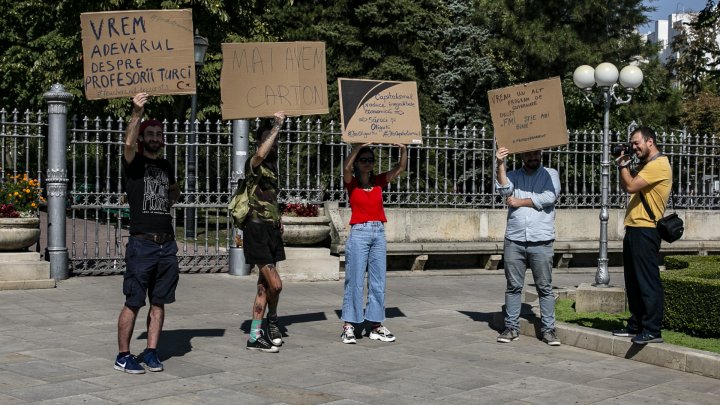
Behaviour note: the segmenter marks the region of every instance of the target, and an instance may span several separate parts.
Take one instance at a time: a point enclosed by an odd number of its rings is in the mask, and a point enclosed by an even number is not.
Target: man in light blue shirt
[[[552,346],[557,346],[561,344],[555,333],[555,299],[552,291],[553,243],[555,236],[555,213],[554,206],[560,192],[560,179],[556,169],[542,167],[542,150],[525,152],[520,154],[523,164],[522,168],[506,172],[505,161],[510,151],[501,146],[496,152],[497,170],[496,190],[505,198],[509,208],[504,245],[504,265],[507,284],[505,294],[505,329],[497,338],[497,342],[508,343],[519,338],[519,318],[522,300],[521,296],[527,267],[531,269],[539,298],[543,341]]]

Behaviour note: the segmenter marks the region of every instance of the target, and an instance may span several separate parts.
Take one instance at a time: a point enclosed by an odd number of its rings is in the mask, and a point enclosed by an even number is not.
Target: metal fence
[[[127,241],[128,207],[124,197],[121,164],[123,152],[125,122],[121,119],[82,117],[69,122],[67,158],[68,163],[67,226],[69,258],[74,274],[120,273],[124,266],[124,248]],[[233,127],[231,122],[197,123],[195,143],[190,144],[192,129],[189,122],[164,121],[166,144],[164,155],[172,163],[184,196],[172,210],[179,246],[179,258],[184,272],[226,271],[232,230],[226,207],[232,191]],[[501,208],[504,202],[494,191],[495,146],[492,131],[484,128],[446,128],[425,126],[422,145],[408,146],[409,159],[407,173],[389,185],[384,194],[386,206],[441,208]],[[339,201],[342,207],[347,201],[340,172],[351,147],[342,142],[339,125],[333,121],[294,119],[287,121],[280,138],[280,202],[310,202]],[[693,135],[681,132],[659,133],[659,145],[672,162],[674,178],[674,201],[677,208],[716,209],[720,206],[720,167],[718,138],[713,135]],[[546,151],[543,157],[544,165],[559,170],[562,190],[557,206],[561,209],[595,209],[601,206],[600,173],[602,132],[570,131],[568,145]],[[45,176],[47,153],[46,139],[47,125],[45,114],[1,109],[0,148],[3,157],[0,167],[3,173],[12,175],[25,173],[42,181]],[[377,145],[375,172],[387,171],[397,163],[399,149],[391,145]],[[619,187],[617,171],[611,172],[609,203],[611,208],[624,208],[628,196]],[[612,133],[613,143],[627,142],[627,129]],[[516,167],[521,162],[510,159],[510,167]]]
[[[452,128],[427,125],[424,129],[423,145],[408,145],[409,159],[407,173],[391,184],[384,193],[385,206],[444,208],[494,208],[503,206],[503,202],[494,190],[495,172],[495,146],[493,132],[484,128]],[[341,141],[338,125],[332,121],[325,125],[320,121],[302,120],[298,119],[286,125],[281,143],[281,178],[284,182],[281,201],[306,201],[311,202],[334,201],[345,203],[347,197],[342,184],[341,168],[351,148]],[[673,168],[674,203],[677,208],[716,209],[720,206],[720,147],[716,135],[691,135],[680,131],[658,133],[658,145],[668,157]],[[602,131],[569,131],[569,144],[546,151],[543,156],[543,165],[557,169],[561,178],[562,191],[557,208],[597,208],[601,207],[600,166],[602,146]],[[396,164],[399,152],[391,145],[378,145],[376,149],[376,173],[388,170]],[[611,208],[624,208],[628,195],[621,190],[617,171],[611,171],[609,203]],[[628,130],[624,129],[611,133],[612,144],[628,142]],[[511,158],[509,162],[510,168],[518,167],[522,162]]]

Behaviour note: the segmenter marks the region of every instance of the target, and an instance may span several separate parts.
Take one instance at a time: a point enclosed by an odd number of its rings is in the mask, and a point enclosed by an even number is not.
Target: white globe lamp
[[[623,68],[620,72],[620,84],[624,87],[629,90],[633,90],[641,85],[644,77],[641,69],[636,66],[630,65]]]
[[[594,86],[595,82],[595,69],[588,65],[583,65],[576,68],[573,74],[573,80],[576,86],[581,89],[585,90],[590,89]]]
[[[618,79],[619,75],[618,69],[614,65],[606,62],[602,63],[596,67],[594,75],[595,81],[599,87],[610,87],[616,83]]]

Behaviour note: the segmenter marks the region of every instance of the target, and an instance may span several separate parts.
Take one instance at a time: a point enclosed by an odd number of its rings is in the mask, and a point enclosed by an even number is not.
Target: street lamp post
[[[184,224],[186,237],[195,237],[196,233],[195,214],[195,209],[194,205],[195,201],[196,183],[197,179],[196,158],[197,149],[196,144],[196,132],[197,92],[198,85],[197,74],[198,68],[204,66],[205,57],[209,42],[205,37],[200,36],[196,29],[194,37],[194,55],[196,78],[196,92],[192,94],[191,101],[190,132],[188,136],[187,164],[186,201],[189,206],[185,212],[185,220]]]
[[[644,73],[636,66],[630,65],[625,67],[619,72],[613,64],[605,62],[600,64],[594,70],[591,66],[583,65],[575,69],[573,76],[573,80],[576,86],[583,90],[587,100],[591,101],[589,96],[592,92],[593,86],[597,85],[601,93],[601,98],[604,108],[601,171],[601,201],[599,254],[594,287],[609,287],[608,256],[608,231],[609,209],[608,205],[610,164],[609,123],[610,106],[613,102],[617,105],[629,103],[632,97],[632,93],[642,82]],[[616,90],[619,90],[618,77],[621,86],[625,88],[627,94],[626,98],[619,98],[616,94]]]

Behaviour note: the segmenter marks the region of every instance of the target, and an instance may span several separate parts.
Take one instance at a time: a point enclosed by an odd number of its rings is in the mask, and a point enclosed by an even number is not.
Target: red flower
[[[287,216],[308,217],[313,217],[318,216],[319,210],[318,206],[314,204],[304,203],[287,203],[283,212]]]

